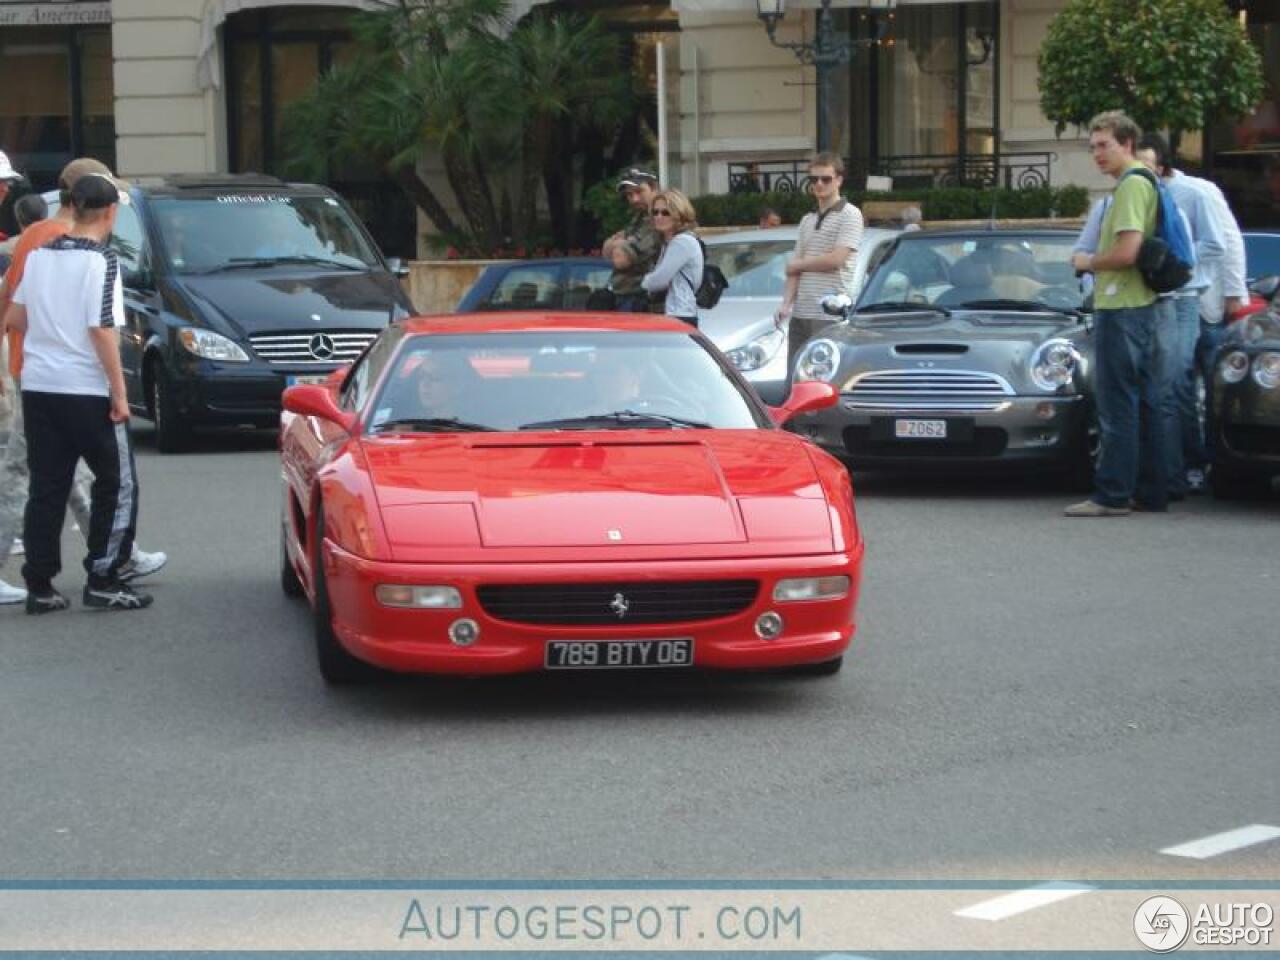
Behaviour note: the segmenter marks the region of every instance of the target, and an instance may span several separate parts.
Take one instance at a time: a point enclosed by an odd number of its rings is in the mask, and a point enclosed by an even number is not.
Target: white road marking
[[[1168,855],[1204,860],[1229,852],[1270,841],[1280,837],[1280,827],[1257,824],[1211,835],[1185,843],[1165,848],[1158,852]]]
[[[1083,894],[1096,889],[1089,885],[1052,881],[1038,886],[1013,892],[954,912],[955,917],[996,921]]]

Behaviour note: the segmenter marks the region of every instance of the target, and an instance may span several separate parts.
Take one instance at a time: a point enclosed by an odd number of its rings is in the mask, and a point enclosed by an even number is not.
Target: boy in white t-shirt
[[[23,535],[26,551],[27,613],[40,614],[68,608],[70,602],[51,585],[61,566],[60,536],[77,460],[83,458],[95,476],[85,568],[89,578],[82,597],[85,606],[114,610],[142,609],[153,601],[149,595],[137,592],[120,579],[121,568],[130,556],[137,522],[138,486],[128,427],[129,415],[119,351],[119,329],[124,323],[122,285],[115,253],[106,245],[114,226],[121,194],[111,177],[93,173],[79,179],[69,193],[75,222],[69,233],[32,252],[6,318],[9,326],[25,334],[22,385],[23,414],[27,433],[30,486]]]

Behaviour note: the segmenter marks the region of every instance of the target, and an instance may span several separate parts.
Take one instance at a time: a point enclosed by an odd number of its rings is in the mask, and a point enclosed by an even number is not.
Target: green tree
[[[573,157],[564,157],[564,127],[617,125],[626,115],[630,99],[630,73],[621,65],[617,42],[596,22],[568,14],[528,17],[508,33],[509,0],[388,0],[383,8],[354,17],[355,56],[322,78],[310,95],[291,105],[286,115],[285,140],[291,164],[300,175],[322,179],[333,163],[376,161],[446,236],[466,247],[487,251],[511,242],[531,244],[536,240],[539,188],[560,190],[576,204],[580,191],[564,184],[573,181]],[[453,219],[443,198],[417,173],[419,160],[438,157],[461,222]],[[573,223],[572,210],[552,205],[553,225]]]
[[[1039,55],[1039,80],[1042,110],[1060,135],[1067,126],[1085,127],[1094,115],[1107,109],[1122,109],[1146,130],[1169,130],[1175,141],[1180,132],[1201,129],[1208,122],[1236,119],[1250,114],[1262,97],[1264,82],[1260,57],[1241,25],[1232,17],[1224,0],[1071,0],[1050,25]]]

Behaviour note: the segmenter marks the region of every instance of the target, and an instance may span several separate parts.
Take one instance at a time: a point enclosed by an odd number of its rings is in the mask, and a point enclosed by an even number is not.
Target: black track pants
[[[138,488],[134,458],[126,423],[116,424],[109,419],[110,401],[103,397],[23,391],[23,414],[25,422],[30,483],[23,537],[27,555],[22,571],[29,590],[45,593],[61,568],[60,541],[67,503],[78,459],[83,458],[95,478],[91,492],[91,518],[85,567],[92,586],[101,586],[114,581],[120,567],[131,555],[138,511]]]

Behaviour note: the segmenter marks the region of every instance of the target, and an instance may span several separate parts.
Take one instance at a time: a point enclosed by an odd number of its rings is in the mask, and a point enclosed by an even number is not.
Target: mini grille
[[[1001,377],[983,372],[922,369],[871,372],[858,377],[844,395],[846,407],[869,409],[950,410],[964,411],[997,409],[1015,394],[1013,390]]]
[[[273,365],[291,366],[304,365],[336,365],[350,362],[356,358],[377,335],[377,331],[313,331],[298,333],[281,333],[252,335],[249,339],[256,354]]]
[[[486,613],[498,619],[524,624],[569,626],[658,624],[708,620],[739,614],[753,603],[759,590],[759,582],[754,580],[718,580],[714,581],[691,581],[524,585],[485,585],[477,589],[478,598]]]

